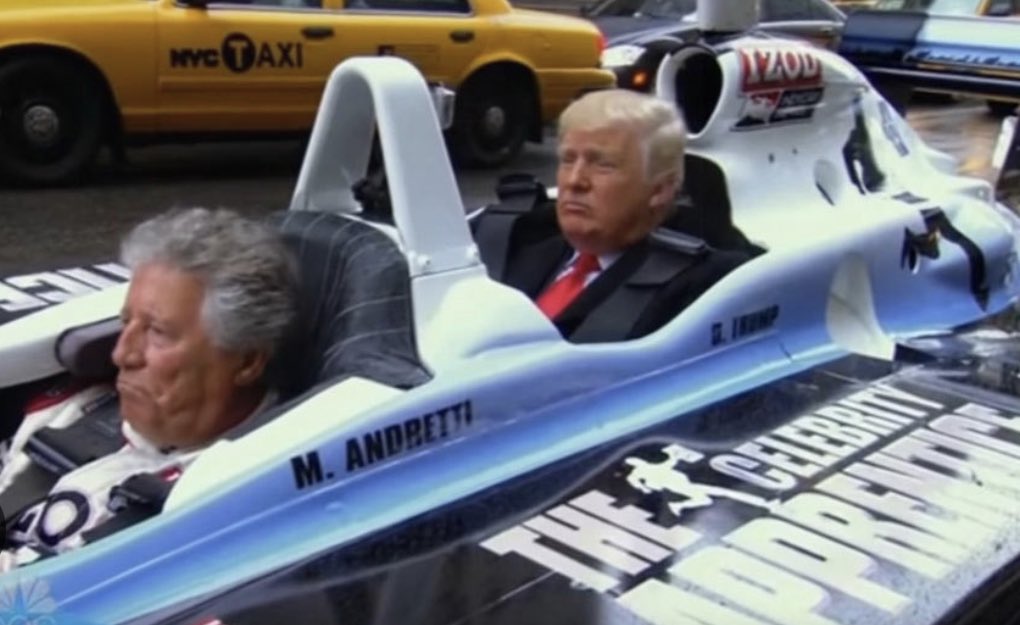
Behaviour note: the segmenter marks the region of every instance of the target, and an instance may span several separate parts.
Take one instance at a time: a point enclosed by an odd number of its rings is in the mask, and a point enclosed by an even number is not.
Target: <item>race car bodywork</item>
[[[1020,205],[1020,132],[1018,132],[1018,117],[1007,117],[1003,121],[995,149],[993,153],[993,164],[998,170],[995,189],[997,198],[1001,202],[1014,206]]]
[[[700,16],[696,16],[697,2],[686,0],[678,2],[660,2],[653,0],[644,3],[627,0],[606,0],[597,3],[586,13],[606,36],[607,46],[602,55],[602,66],[614,70],[618,86],[650,93],[654,88],[654,78],[656,70],[663,59],[685,43],[697,41],[704,37],[699,30]],[[845,15],[825,0],[810,0],[806,2],[791,3],[780,0],[767,0],[760,3],[760,21],[756,26],[761,32],[783,37],[795,37],[810,41],[821,47],[834,49],[838,42]],[[721,33],[733,33],[726,29],[717,29]]]
[[[12,614],[45,615],[61,623],[273,623],[296,610],[303,622],[386,623],[524,622],[535,623],[932,623],[995,580],[1020,550],[1012,528],[1020,509],[1007,495],[1017,444],[1010,439],[1020,405],[1006,395],[978,390],[983,362],[966,369],[890,371],[894,357],[922,353],[972,357],[977,347],[904,342],[949,331],[1007,307],[1016,296],[1016,216],[992,200],[990,184],[954,176],[947,157],[930,152],[846,60],[804,44],[747,37],[714,49],[698,45],[682,50],[659,71],[661,92],[685,106],[690,133],[688,192],[709,240],[717,227],[739,228],[762,253],[729,274],[664,328],[638,341],[569,345],[525,296],[488,278],[466,224],[423,80],[399,59],[356,59],[340,65],[330,78],[288,216],[314,220],[333,213],[391,236],[406,260],[416,357],[431,379],[404,389],[355,375],[317,386],[257,429],[211,446],[176,482],[159,515],[76,550],[31,564],[0,578]],[[6,387],[61,373],[53,344],[63,329],[114,315],[124,294],[122,285],[67,302],[0,325],[0,381]],[[374,119],[379,124],[395,227],[362,221],[351,186],[366,173]],[[862,486],[861,472],[881,472],[892,462],[892,478]],[[1012,359],[986,360],[1009,374],[991,381],[1012,382]],[[690,80],[694,71],[717,82]]]
[[[902,109],[913,89],[964,94],[993,99],[993,111],[1011,112],[1020,100],[1020,55],[1016,43],[1020,38],[1020,20],[900,11],[861,10],[852,13],[845,25],[838,52],[860,68],[897,107]]]

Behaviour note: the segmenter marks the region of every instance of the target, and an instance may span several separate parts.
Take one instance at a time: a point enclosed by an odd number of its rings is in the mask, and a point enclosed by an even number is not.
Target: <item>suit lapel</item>
[[[646,243],[638,243],[630,248],[608,269],[599,274],[554,321],[564,335],[568,337],[582,320],[588,315],[618,287],[627,281],[630,276],[642,263],[647,253]]]
[[[557,270],[568,258],[571,250],[561,236],[554,236],[524,247],[518,251],[516,261],[508,264],[506,279],[507,284],[522,291],[534,299],[553,278]]]

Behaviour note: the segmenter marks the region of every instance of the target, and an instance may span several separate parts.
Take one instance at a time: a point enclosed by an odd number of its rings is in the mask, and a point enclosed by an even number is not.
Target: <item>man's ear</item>
[[[649,204],[659,210],[662,211],[669,207],[675,200],[680,187],[681,178],[678,172],[672,171],[660,173],[654,180]]]
[[[238,368],[235,372],[234,377],[235,384],[239,386],[249,386],[261,380],[269,360],[269,353],[265,350],[252,350],[242,355]]]

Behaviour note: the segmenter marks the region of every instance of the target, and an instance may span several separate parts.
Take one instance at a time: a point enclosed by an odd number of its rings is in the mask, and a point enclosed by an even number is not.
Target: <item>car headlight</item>
[[[610,68],[624,67],[634,65],[645,52],[645,48],[641,46],[629,44],[607,47],[601,54],[600,61],[603,68]]]

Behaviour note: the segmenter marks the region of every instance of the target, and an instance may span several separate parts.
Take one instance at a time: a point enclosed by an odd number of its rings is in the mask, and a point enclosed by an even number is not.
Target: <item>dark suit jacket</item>
[[[750,257],[744,253],[706,249],[703,253],[693,255],[683,251],[654,249],[662,245],[651,239],[647,239],[628,249],[609,269],[605,270],[553,321],[565,337],[570,339],[590,315],[606,302],[607,298],[617,289],[655,289],[643,310],[628,311],[630,318],[620,318],[610,331],[579,337],[582,342],[599,342],[636,338],[651,333],[672,319],[722,277]],[[508,252],[503,281],[535,299],[552,280],[574,252],[558,232],[550,234],[546,230],[546,235],[538,237],[515,233]],[[653,263],[648,258],[652,252],[656,255]],[[687,264],[678,274],[676,268]]]

